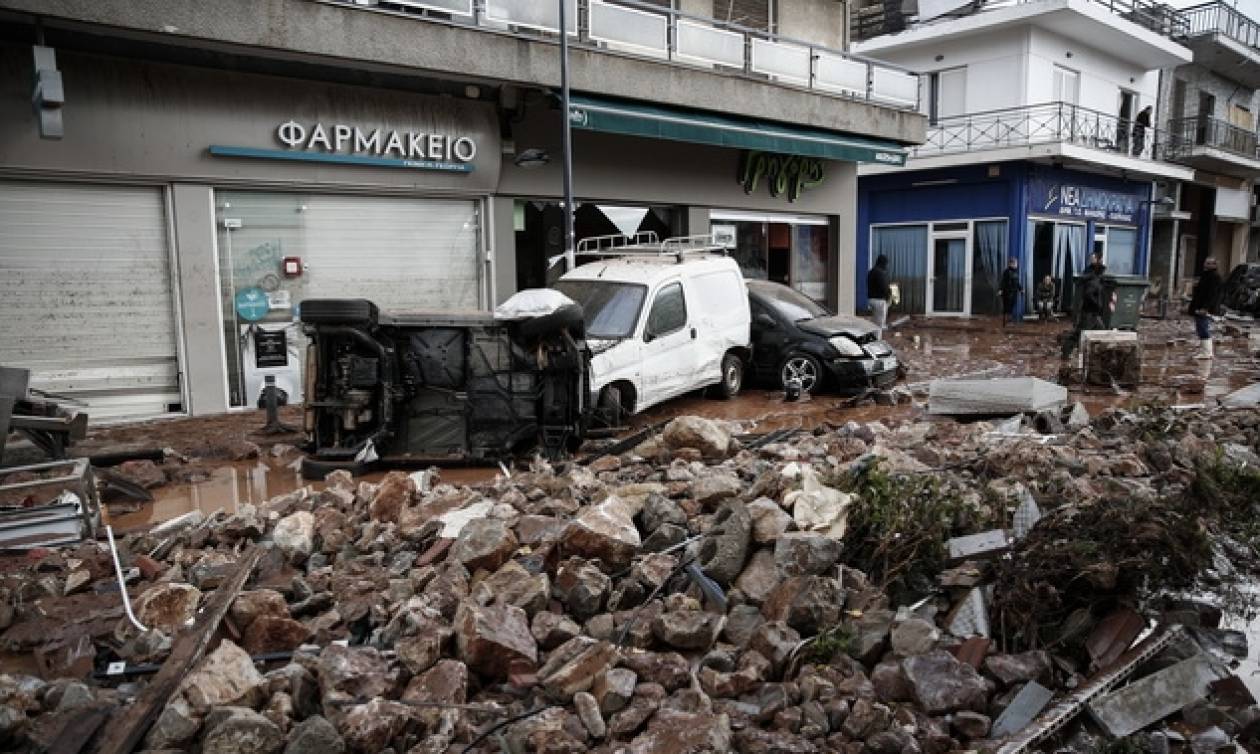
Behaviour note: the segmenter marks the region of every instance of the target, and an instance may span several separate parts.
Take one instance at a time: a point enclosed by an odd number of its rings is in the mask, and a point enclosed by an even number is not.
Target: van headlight
[[[858,357],[862,357],[866,355],[860,346],[852,340],[844,336],[835,336],[828,340],[831,346],[837,350],[841,356],[851,358]]]

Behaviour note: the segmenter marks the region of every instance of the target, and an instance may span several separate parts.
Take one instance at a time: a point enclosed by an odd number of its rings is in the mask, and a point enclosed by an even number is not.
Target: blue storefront
[[[1128,180],[1028,162],[1009,162],[933,170],[907,171],[860,177],[857,238],[857,300],[859,309],[866,307],[866,272],[881,253],[890,258],[890,275],[901,291],[900,313],[959,316],[1000,313],[997,291],[1008,257],[1018,259],[1026,293],[1046,274],[1056,282],[1056,304],[1060,310],[1070,309],[1071,286],[1064,283],[1084,268],[1091,252],[1101,253],[1110,273],[1145,275],[1148,262],[1151,182]],[[1021,299],[1019,314],[1032,308]]]

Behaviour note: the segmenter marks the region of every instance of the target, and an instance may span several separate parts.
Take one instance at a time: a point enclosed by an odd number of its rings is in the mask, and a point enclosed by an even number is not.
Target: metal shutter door
[[[175,314],[162,189],[0,181],[0,298],[4,320],[0,330],[0,364],[32,369],[31,387],[85,402],[92,421],[140,418],[168,413],[170,404],[181,404]]]
[[[479,306],[478,245],[478,221],[475,201],[366,197],[308,196],[304,213],[303,262],[311,267],[300,292],[301,298],[348,297],[371,299],[383,309],[471,309]]]

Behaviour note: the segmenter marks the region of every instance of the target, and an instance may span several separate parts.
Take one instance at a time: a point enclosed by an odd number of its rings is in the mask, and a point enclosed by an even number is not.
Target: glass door
[[[932,252],[929,256],[929,286],[928,315],[969,315],[971,279],[969,273],[972,264],[969,237],[965,231],[961,233],[934,234],[932,241]]]

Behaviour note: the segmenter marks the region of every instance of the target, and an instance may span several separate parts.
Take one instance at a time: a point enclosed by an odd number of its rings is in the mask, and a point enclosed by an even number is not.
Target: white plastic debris
[[[488,516],[494,507],[494,502],[483,500],[466,507],[448,512],[439,517],[438,521],[443,524],[443,528],[439,535],[442,538],[456,538],[465,526],[470,522]]]
[[[834,539],[842,539],[846,531],[848,511],[852,501],[852,496],[822,484],[812,466],[804,465],[800,472],[802,483],[801,489],[789,492],[784,499],[785,504],[793,510],[794,520],[799,530],[821,532]]]
[[[506,321],[515,321],[548,315],[565,306],[576,303],[564,294],[554,289],[540,288],[542,289],[528,289],[520,291],[494,309],[495,320]]]

